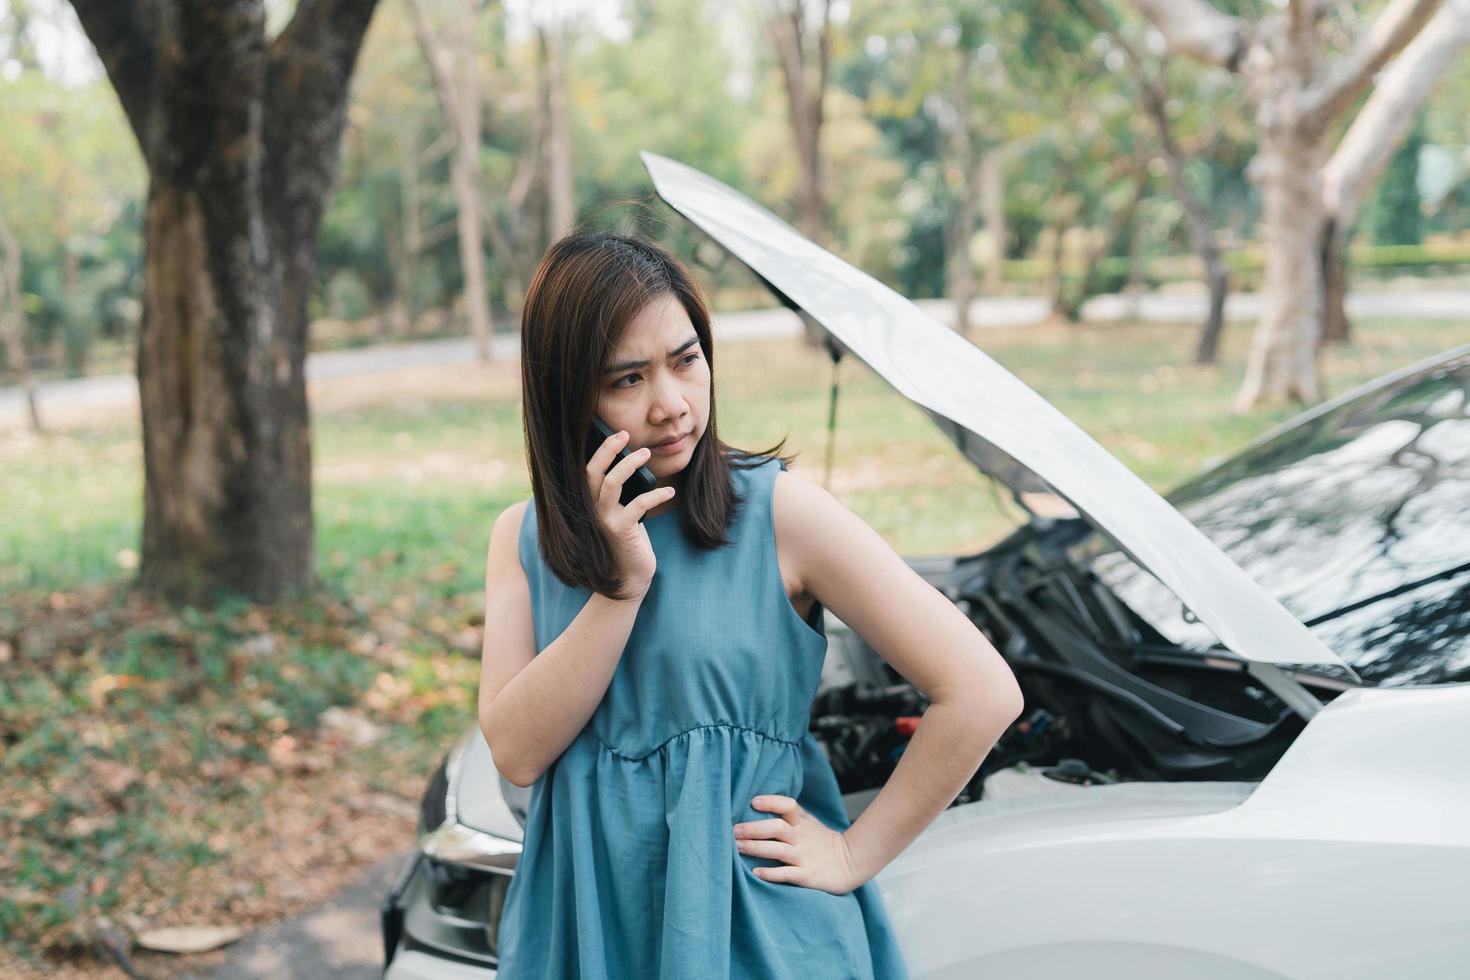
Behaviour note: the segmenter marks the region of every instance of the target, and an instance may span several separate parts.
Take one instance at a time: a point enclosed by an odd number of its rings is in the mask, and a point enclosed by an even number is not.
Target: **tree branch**
[[[1234,71],[1238,70],[1244,55],[1250,46],[1252,33],[1248,22],[1221,12],[1205,0],[1134,0],[1135,4],[1147,20],[1160,31],[1170,49],[1198,60]]]
[[[276,195],[270,208],[277,222],[291,224],[300,234],[287,235],[288,241],[310,241],[315,248],[315,229],[326,194],[335,175],[348,90],[355,63],[378,0],[302,0],[291,20],[271,45],[268,57],[264,128],[268,185]]]
[[[157,58],[154,23],[157,14],[149,0],[70,0],[84,31],[96,50],[146,159],[147,153],[146,130],[153,95],[155,66]]]
[[[1470,0],[1448,0],[1386,71],[1323,170],[1323,201],[1342,229],[1347,230],[1356,219],[1364,199],[1407,134],[1420,109],[1453,64],[1470,45]]]
[[[301,0],[292,20],[271,45],[269,56],[269,85],[266,111],[268,128],[282,136],[309,138],[315,149],[330,148],[337,140],[313,136],[318,114],[344,104],[353,68],[377,0]]]
[[[1343,56],[1325,72],[1322,81],[1308,89],[1302,101],[1303,112],[1329,121],[1346,109],[1372,80],[1374,74],[1405,47],[1421,30],[1440,4],[1441,0],[1390,0],[1389,5],[1362,35],[1349,53]]]
[[[435,36],[433,28],[424,9],[423,0],[406,0],[413,17],[415,37],[431,76],[432,82],[440,103],[442,113],[449,124],[448,128],[457,144],[460,138],[457,123],[460,118],[457,94],[448,68],[445,63],[447,55]]]

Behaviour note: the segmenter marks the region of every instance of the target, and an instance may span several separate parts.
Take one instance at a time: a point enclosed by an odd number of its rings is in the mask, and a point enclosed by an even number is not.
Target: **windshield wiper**
[[[1437,581],[1458,576],[1470,570],[1469,562],[1358,600],[1321,615],[1302,621],[1310,628],[1343,616],[1362,608],[1395,596],[1412,591]]]

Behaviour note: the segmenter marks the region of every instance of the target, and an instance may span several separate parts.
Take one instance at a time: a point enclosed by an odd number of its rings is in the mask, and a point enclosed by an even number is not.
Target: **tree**
[[[38,408],[34,381],[30,371],[25,345],[26,321],[21,282],[22,249],[0,208],[0,341],[4,346],[6,357],[17,377],[25,395],[33,431],[40,434],[43,430]]]
[[[564,12],[549,23],[539,19],[535,27],[539,57],[539,79],[540,96],[538,107],[543,121],[539,131],[542,137],[546,177],[548,245],[571,231],[577,221],[573,176],[571,134],[567,94],[567,53],[570,46],[570,17]]]
[[[1349,327],[1345,311],[1346,242],[1367,195],[1397,148],[1402,144],[1426,101],[1470,42],[1470,0],[1448,0],[1427,25],[1382,74],[1373,91],[1323,169],[1322,192],[1327,219],[1322,250],[1325,293],[1323,339],[1342,342],[1348,338]]]
[[[821,135],[824,118],[823,102],[830,63],[831,31],[831,0],[777,0],[763,15],[765,28],[775,51],[788,102],[789,119],[801,166],[796,195],[799,227],[804,235],[819,244],[825,242],[827,231],[826,207],[823,194],[823,169]]]
[[[1434,16],[1441,0],[1391,0],[1373,22],[1351,39],[1346,52],[1331,59],[1323,53],[1330,5],[1320,0],[1290,0],[1282,11],[1251,20],[1224,13],[1206,0],[1133,0],[1172,50],[1242,75],[1255,106],[1259,148],[1247,172],[1261,188],[1266,251],[1265,288],[1267,309],[1253,336],[1246,377],[1235,404],[1242,410],[1263,401],[1319,401],[1322,395],[1317,356],[1324,306],[1324,252],[1339,216],[1332,211],[1324,194],[1324,169],[1334,128],[1372,83],[1374,77],[1414,40]],[[1420,59],[1413,74],[1418,78],[1434,67],[1433,59]],[[1392,126],[1382,126],[1371,138],[1380,143],[1392,133]]]
[[[1054,115],[1039,107],[1056,85],[1053,59],[1060,47],[1043,38],[1034,9],[1010,2],[973,3],[969,0],[946,0],[924,5],[867,5],[853,22],[849,35],[862,39],[867,63],[856,81],[866,100],[868,114],[884,128],[896,153],[911,170],[905,199],[930,199],[911,218],[908,289],[921,295],[919,280],[941,279],[956,311],[955,330],[969,334],[969,303],[975,292],[972,246],[977,218],[983,218],[985,291],[1000,292],[1008,237],[1005,158],[1019,154]],[[839,85],[853,82],[853,69],[839,62]],[[936,246],[933,260],[926,254],[928,241]],[[1033,73],[1045,81],[1035,87]]]
[[[1215,363],[1224,320],[1223,314],[1228,288],[1228,279],[1222,255],[1204,202],[1191,188],[1185,176],[1185,155],[1177,140],[1167,107],[1168,99],[1163,81],[1164,65],[1154,74],[1148,70],[1144,53],[1126,38],[1101,0],[1080,0],[1080,6],[1086,16],[1116,44],[1124,56],[1146,111],[1155,128],[1171,191],[1185,213],[1191,243],[1201,260],[1209,297],[1208,309],[1196,349],[1195,363],[1206,364]]]
[[[313,285],[320,221],[335,175],[350,78],[377,0],[301,0],[285,29],[268,39],[264,0],[71,0],[85,31],[100,57],[143,154],[149,181],[145,226],[145,282],[137,361],[143,428],[145,491],[140,587],[168,599],[206,600],[223,588],[269,602],[309,587],[314,580],[310,434],[305,379],[308,298]]]
[[[446,42],[427,15],[424,0],[407,0],[414,18],[415,35],[430,73],[441,112],[453,142],[450,161],[451,179],[458,204],[457,226],[461,267],[463,271],[463,301],[480,362],[489,362],[492,325],[487,293],[482,238],[484,208],[482,167],[480,163],[482,104],[476,58],[474,26],[476,11],[469,0],[451,0],[450,15],[455,24]],[[406,191],[415,177],[404,173]]]

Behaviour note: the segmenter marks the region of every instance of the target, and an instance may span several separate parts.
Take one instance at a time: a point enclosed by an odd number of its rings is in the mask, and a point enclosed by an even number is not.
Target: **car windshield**
[[[1470,388],[1469,353],[1350,400],[1244,452],[1167,494],[1167,499],[1370,684],[1396,686],[1470,680]],[[1192,617],[1171,593],[1097,532],[1073,545],[1072,557],[1089,564],[1105,584],[1171,642],[1198,652],[1220,646],[1212,632]]]

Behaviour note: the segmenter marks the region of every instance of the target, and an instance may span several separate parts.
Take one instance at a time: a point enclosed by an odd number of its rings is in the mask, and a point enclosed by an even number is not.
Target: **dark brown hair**
[[[653,300],[672,294],[682,305],[696,331],[709,368],[711,388],[705,431],[694,449],[676,500],[681,531],[695,546],[709,550],[729,544],[728,529],[744,501],[734,490],[730,468],[756,466],[778,455],[786,439],[758,454],[736,449],[718,439],[714,387],[715,360],[707,304],[687,268],[665,249],[645,239],[599,231],[576,231],[555,242],[543,256],[529,284],[522,313],[521,344],[523,419],[541,557],[559,580],[619,599],[625,598],[610,543],[601,530],[586,474],[585,435],[590,430],[604,373],[628,324]]]

